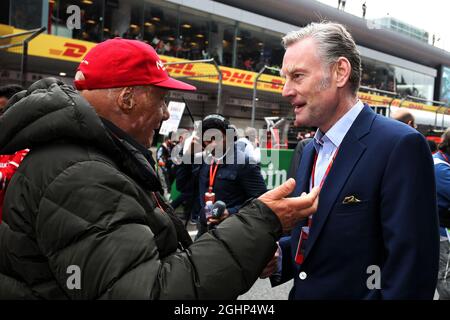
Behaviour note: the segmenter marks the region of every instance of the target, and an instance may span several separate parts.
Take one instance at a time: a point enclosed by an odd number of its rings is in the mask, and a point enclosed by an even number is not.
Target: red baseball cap
[[[75,87],[79,90],[101,89],[132,86],[147,85],[153,85],[164,88],[175,90],[184,90],[195,91],[196,87],[169,77],[162,62],[153,48],[149,45],[141,41],[118,38],[114,38],[98,44],[89,51],[81,62],[77,70],[82,72],[84,76],[84,80],[74,80]]]

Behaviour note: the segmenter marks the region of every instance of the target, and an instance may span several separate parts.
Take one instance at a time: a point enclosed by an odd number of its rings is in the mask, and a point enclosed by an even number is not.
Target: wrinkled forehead
[[[285,53],[283,60],[282,68],[279,74],[284,77],[297,71],[305,71],[317,68],[317,67],[322,65],[322,59],[319,53],[318,47],[316,41],[311,38],[306,38],[298,41],[288,46]]]

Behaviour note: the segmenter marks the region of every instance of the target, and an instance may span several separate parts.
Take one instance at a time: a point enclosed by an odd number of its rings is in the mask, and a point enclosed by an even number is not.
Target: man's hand
[[[319,187],[313,188],[309,194],[303,193],[301,196],[292,198],[285,198],[294,191],[296,182],[291,178],[278,187],[265,193],[258,198],[261,201],[271,209],[278,217],[281,223],[284,232],[288,232],[293,229],[298,222],[316,212],[318,204],[318,196],[320,189]]]

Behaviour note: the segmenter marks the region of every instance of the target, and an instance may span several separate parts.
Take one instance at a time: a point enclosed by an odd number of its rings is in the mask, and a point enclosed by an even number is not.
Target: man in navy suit
[[[299,195],[315,186],[321,186],[319,205],[316,213],[296,227],[289,236],[279,241],[278,264],[272,264],[278,270],[277,277],[271,276],[272,286],[294,279],[294,286],[289,294],[289,299],[433,299],[438,271],[439,239],[433,161],[426,142],[422,135],[407,125],[376,114],[357,98],[361,72],[361,60],[352,37],[343,26],[335,23],[313,23],[300,30],[288,33],[282,40],[286,49],[281,74],[287,79],[282,93],[294,107],[295,125],[313,126],[318,127],[315,137],[304,149],[295,175],[297,184],[293,195]],[[273,268],[263,275],[269,275]]]

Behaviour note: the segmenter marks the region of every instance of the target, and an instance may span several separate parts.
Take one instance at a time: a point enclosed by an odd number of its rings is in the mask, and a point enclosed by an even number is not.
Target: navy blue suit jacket
[[[366,105],[342,141],[338,154],[320,193],[318,210],[314,216],[312,226],[305,250],[305,258],[302,265],[297,265],[294,261],[302,223],[293,230],[290,237],[282,238],[279,243],[282,250],[282,280],[272,281],[273,286],[294,278],[294,286],[289,294],[289,299],[433,299],[437,278],[439,253],[439,238],[433,161],[427,143],[421,134],[404,124],[376,114]],[[297,194],[309,190],[310,177],[315,150],[311,141],[304,149],[297,172]],[[378,266],[381,271],[381,289],[371,289],[366,283],[373,284],[374,272],[369,266]],[[354,196],[362,202],[342,204],[346,196]]]

